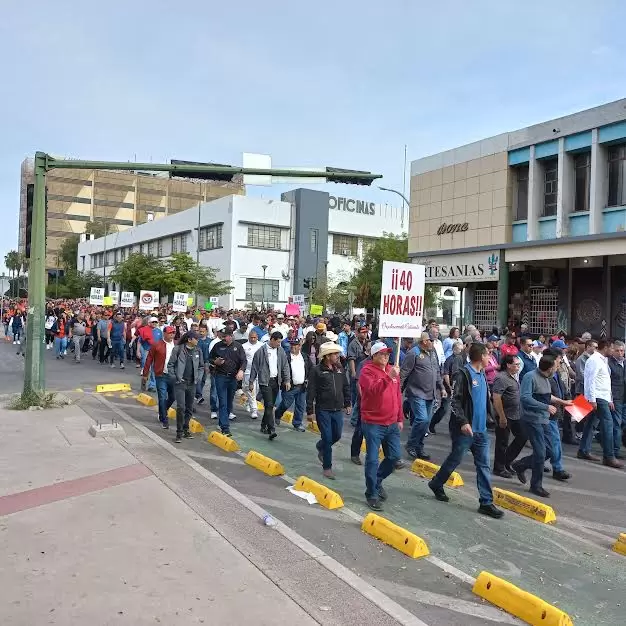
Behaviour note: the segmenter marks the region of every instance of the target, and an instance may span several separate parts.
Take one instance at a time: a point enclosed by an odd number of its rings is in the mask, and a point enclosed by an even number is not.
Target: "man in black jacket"
[[[332,446],[341,439],[343,424],[343,410],[349,415],[351,411],[350,390],[345,371],[340,363],[341,347],[333,342],[326,342],[321,345],[319,355],[320,360],[319,364],[311,369],[308,382],[307,395],[307,415],[312,422],[313,416],[313,408],[315,403],[315,418],[320,431],[321,438],[316,444],[319,459],[323,466],[323,476],[334,481],[335,477],[332,471]]]
[[[504,512],[494,506],[491,484],[489,449],[489,440],[487,430],[487,419],[489,415],[494,416],[484,370],[489,358],[488,350],[484,344],[473,343],[469,350],[470,362],[459,370],[453,382],[451,422],[452,450],[437,473],[428,484],[438,501],[449,502],[443,486],[461,461],[464,454],[468,449],[472,452],[477,474],[477,485],[479,493],[479,512],[494,518],[501,518]]]
[[[620,452],[622,439],[622,429],[626,427],[626,379],[625,347],[623,341],[614,341],[612,353],[608,359],[614,408],[612,412],[613,424],[613,441],[616,460],[625,458]]]

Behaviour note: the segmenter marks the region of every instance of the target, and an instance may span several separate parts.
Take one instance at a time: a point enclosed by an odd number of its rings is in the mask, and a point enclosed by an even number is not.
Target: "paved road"
[[[469,454],[460,468],[466,486],[452,492],[450,504],[435,502],[424,481],[405,470],[394,474],[388,481],[389,498],[383,515],[422,536],[430,546],[431,558],[412,561],[361,534],[358,521],[367,511],[364,500],[362,470],[349,462],[350,425],[346,425],[344,439],[337,447],[335,467],[339,480],[327,483],[342,494],[347,507],[334,513],[306,504],[287,492],[284,478],[270,478],[244,465],[240,456],[226,454],[206,442],[203,437],[181,443],[181,448],[204,466],[235,487],[328,554],[391,597],[432,626],[450,624],[518,623],[513,618],[476,599],[471,592],[471,578],[486,569],[565,609],[579,626],[623,625],[626,560],[609,550],[618,533],[626,530],[626,473],[573,459],[575,448],[565,447],[565,466],[574,476],[565,486],[546,477],[546,485],[553,495],[550,502],[557,512],[558,524],[549,527],[509,512],[498,522],[478,515],[475,476]],[[323,482],[314,449],[315,435],[281,427],[278,439],[271,443],[258,432],[259,424],[241,412],[232,429],[244,452],[252,448],[282,462],[290,478],[304,474]],[[67,361],[58,363],[47,353],[49,389],[89,389],[99,382],[129,382],[138,388],[139,377],[129,369],[122,373],[87,361],[79,367]],[[130,399],[115,396],[103,399],[170,441],[173,433],[158,429],[155,413]],[[11,353],[13,346],[0,346],[0,391],[20,381],[19,360]],[[443,434],[427,439],[427,447],[435,462],[441,462],[449,450],[449,438]],[[515,481],[495,479],[497,485],[525,494],[525,489]],[[97,412],[100,402],[86,394],[81,404],[88,411]],[[208,409],[201,407],[196,417],[209,429],[216,424],[208,418]]]

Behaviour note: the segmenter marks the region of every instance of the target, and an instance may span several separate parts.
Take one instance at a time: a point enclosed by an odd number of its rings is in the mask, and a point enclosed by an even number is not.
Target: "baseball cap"
[[[226,326],[219,332],[222,332],[224,336],[229,335],[233,335],[233,331],[231,327],[230,326]]]
[[[316,330],[321,330],[325,331],[326,329],[326,324],[325,324],[321,322],[316,325]]]
[[[159,321],[157,317],[151,317],[149,321],[150,323],[154,322],[158,322]]]
[[[175,333],[176,331],[176,330],[174,326],[167,325],[163,330],[164,333]]]
[[[552,347],[555,348],[563,350],[567,349],[567,345],[563,340],[559,339],[552,343]]]
[[[499,341],[501,339],[496,335],[491,335],[488,337],[488,341],[495,342]]]
[[[381,342],[375,342],[371,347],[371,356],[373,356],[378,353],[388,353],[388,354],[392,352],[392,349],[388,347],[385,343]]]
[[[365,326],[361,326],[358,330],[358,332],[363,333],[367,333],[368,331],[367,327]]]
[[[298,336],[294,336],[288,339],[289,344],[294,345],[298,345],[300,344],[300,340],[296,337]]]
[[[545,345],[537,340],[536,340],[532,342],[532,347],[534,348],[541,347],[545,347]]]
[[[277,315],[277,319],[284,319],[284,314],[280,313]]]
[[[187,334],[187,338],[190,339],[199,339],[199,334],[195,331],[189,331]]]

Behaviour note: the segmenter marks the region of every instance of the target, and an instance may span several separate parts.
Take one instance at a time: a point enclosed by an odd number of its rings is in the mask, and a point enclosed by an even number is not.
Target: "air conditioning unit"
[[[350,250],[348,249],[342,249],[341,254],[344,256],[350,256]]]

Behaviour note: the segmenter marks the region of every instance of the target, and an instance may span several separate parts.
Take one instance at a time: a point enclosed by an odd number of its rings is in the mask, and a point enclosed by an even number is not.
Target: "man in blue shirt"
[[[497,519],[503,517],[503,511],[494,506],[491,484],[489,449],[489,440],[487,432],[487,416],[493,412],[484,370],[490,356],[485,344],[473,343],[469,350],[469,362],[457,372],[453,385],[451,422],[452,450],[437,473],[428,484],[437,499],[443,502],[450,501],[443,486],[460,463],[465,452],[470,449],[473,455],[477,476],[477,484],[479,495],[479,512]]]
[[[532,346],[533,342],[531,338],[527,336],[523,336],[520,341],[520,350],[517,355],[521,359],[523,367],[520,371],[519,375],[520,385],[525,375],[537,369],[537,362],[532,353]]]

